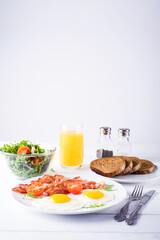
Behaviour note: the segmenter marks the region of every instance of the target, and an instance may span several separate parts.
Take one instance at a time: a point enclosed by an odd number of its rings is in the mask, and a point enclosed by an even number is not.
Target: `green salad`
[[[9,166],[14,174],[25,179],[28,178],[35,177],[43,174],[47,169],[49,165],[50,161],[52,157],[53,151],[49,150],[46,153],[44,148],[43,150],[38,144],[34,144],[31,142],[27,140],[23,140],[22,142],[16,143],[4,144],[4,146],[0,148],[0,151],[4,154],[6,159],[7,159]]]
[[[33,149],[35,149],[34,152],[31,153],[44,153],[45,151],[45,149],[42,149],[38,144],[34,144],[28,140],[22,140],[21,142],[17,143],[3,144],[5,145],[1,148],[0,149],[0,150],[8,153],[17,154],[18,149],[23,146],[27,146],[28,147],[32,150]]]

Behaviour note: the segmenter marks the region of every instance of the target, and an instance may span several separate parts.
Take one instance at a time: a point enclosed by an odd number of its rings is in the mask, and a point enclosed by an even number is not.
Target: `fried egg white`
[[[113,200],[114,199],[114,195],[110,192],[103,190],[95,189],[91,189],[93,190],[83,190],[82,194],[78,196],[77,195],[77,199],[85,203],[96,204],[100,204],[108,202]]]
[[[33,203],[33,205],[39,208],[50,210],[59,211],[72,211],[77,210],[83,207],[84,203],[76,199],[72,199],[70,196],[63,194],[55,194],[50,197],[46,197],[42,199],[35,199]]]

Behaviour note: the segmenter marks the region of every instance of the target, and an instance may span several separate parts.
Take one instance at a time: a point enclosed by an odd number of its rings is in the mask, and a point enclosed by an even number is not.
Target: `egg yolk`
[[[55,202],[53,203],[65,203],[70,201],[72,199],[70,197],[64,194],[56,194],[52,195],[49,199],[51,199]]]
[[[99,199],[103,197],[104,197],[104,193],[99,190],[89,190],[91,191],[86,191],[83,195],[83,196],[87,196],[89,198],[95,199]]]

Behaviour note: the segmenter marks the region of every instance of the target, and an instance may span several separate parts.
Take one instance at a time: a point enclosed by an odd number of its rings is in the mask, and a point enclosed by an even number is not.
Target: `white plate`
[[[82,178],[87,180],[99,182],[104,181],[109,185],[111,184],[114,185],[113,188],[116,191],[112,191],[112,192],[114,196],[114,200],[107,202],[105,206],[94,208],[84,208],[74,211],[56,211],[38,208],[33,205],[33,201],[37,200],[35,199],[34,199],[27,197],[24,198],[24,195],[19,193],[13,192],[12,191],[12,196],[13,196],[15,200],[22,204],[23,204],[24,207],[26,207],[31,210],[43,213],[52,214],[67,215],[84,214],[97,212],[114,206],[125,200],[127,196],[127,193],[124,187],[120,184],[108,178],[103,177],[95,174],[91,172],[87,174],[87,178],[86,175],[86,174],[81,175]],[[65,174],[64,175],[64,176],[72,178],[77,176],[77,174],[73,173]],[[22,184],[29,183],[30,183],[30,181],[34,179],[39,179],[37,178],[33,178],[22,182],[24,183]]]
[[[133,174],[121,176],[112,177],[112,179],[113,179],[118,182],[123,183],[135,183],[144,182],[152,180],[156,180],[160,178],[160,168],[157,163],[157,165],[155,165],[155,168],[153,172],[149,174]]]

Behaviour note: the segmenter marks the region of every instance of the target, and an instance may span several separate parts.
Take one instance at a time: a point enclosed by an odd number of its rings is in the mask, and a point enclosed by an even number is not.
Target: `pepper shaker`
[[[100,127],[100,135],[98,141],[97,151],[96,154],[97,158],[110,157],[114,156],[113,155],[114,145],[111,139],[111,128],[109,127]]]

